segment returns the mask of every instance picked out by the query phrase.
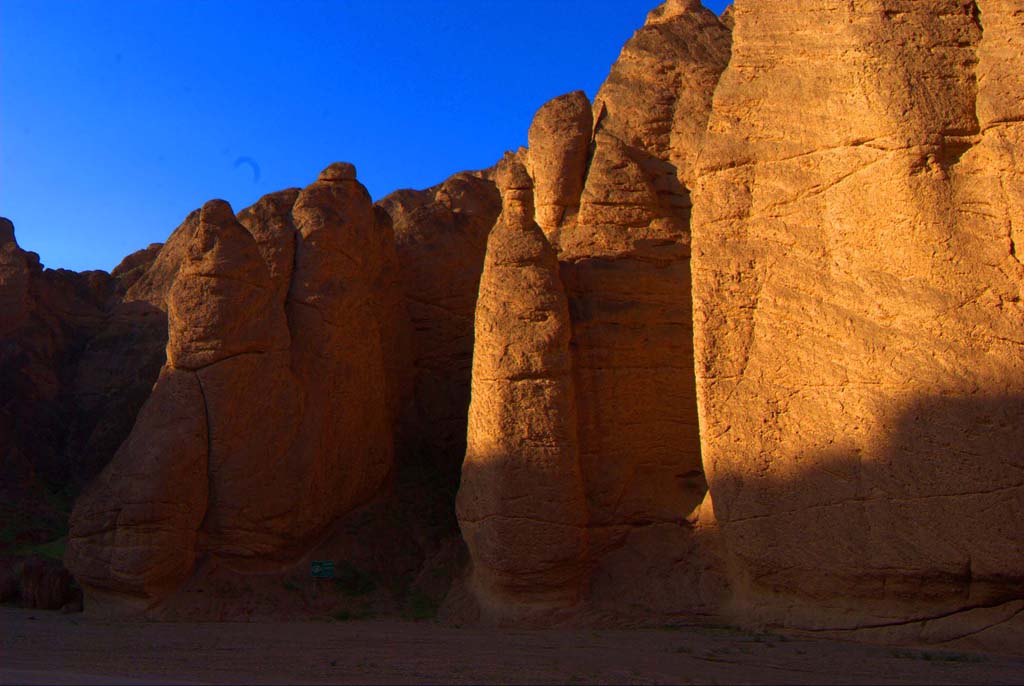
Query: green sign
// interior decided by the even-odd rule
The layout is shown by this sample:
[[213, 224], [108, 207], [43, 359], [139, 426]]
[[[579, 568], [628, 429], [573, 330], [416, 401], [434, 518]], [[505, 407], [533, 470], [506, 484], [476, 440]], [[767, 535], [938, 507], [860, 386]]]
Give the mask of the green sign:
[[332, 579], [335, 575], [335, 566], [333, 561], [327, 560], [314, 560], [311, 564], [311, 574], [313, 578], [322, 579]]

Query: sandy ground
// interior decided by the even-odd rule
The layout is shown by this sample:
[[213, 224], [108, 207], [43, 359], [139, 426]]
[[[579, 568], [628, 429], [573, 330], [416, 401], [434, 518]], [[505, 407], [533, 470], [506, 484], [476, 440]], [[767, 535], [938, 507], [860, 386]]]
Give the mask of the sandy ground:
[[130, 623], [93, 620], [86, 617], [0, 607], [0, 683], [269, 683], [623, 683], [908, 684], [1024, 684], [1024, 659], [983, 654], [914, 650], [769, 634], [756, 634], [728, 628], [690, 626], [659, 630], [555, 630], [535, 631], [448, 627], [433, 623], [388, 620], [251, 623]]

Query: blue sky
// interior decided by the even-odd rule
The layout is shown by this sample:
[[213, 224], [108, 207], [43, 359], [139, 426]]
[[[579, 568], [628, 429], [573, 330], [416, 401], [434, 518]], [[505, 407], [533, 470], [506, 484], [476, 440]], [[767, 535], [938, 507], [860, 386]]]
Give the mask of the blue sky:
[[[431, 186], [459, 170], [488, 167], [505, 151], [524, 144], [532, 113], [549, 98], [580, 88], [593, 97], [620, 49], [658, 0], [299, 0], [76, 0], [0, 0], [0, 214], [13, 220], [21, 247], [38, 252], [48, 268], [111, 269], [128, 253], [165, 238], [188, 212], [212, 197], [225, 198], [238, 210], [269, 191], [309, 184], [324, 165], [340, 160], [356, 163], [360, 179], [377, 199], [398, 188]], [[705, 2], [719, 12], [728, 2]]]

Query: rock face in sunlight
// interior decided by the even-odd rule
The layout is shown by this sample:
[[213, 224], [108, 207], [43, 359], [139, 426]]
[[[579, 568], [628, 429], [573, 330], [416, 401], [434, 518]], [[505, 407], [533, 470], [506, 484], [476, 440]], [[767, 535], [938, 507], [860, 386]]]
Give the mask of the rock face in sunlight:
[[[601, 593], [591, 598], [595, 609], [629, 613], [637, 608], [655, 614], [702, 609], [717, 599], [717, 583], [701, 584], [689, 573], [676, 574], [669, 583], [649, 582], [672, 574], [671, 559], [688, 558], [694, 570], [713, 566], [713, 555], [702, 540], [713, 519], [708, 508], [698, 511], [707, 491], [701, 466], [693, 367], [689, 257], [689, 191], [693, 157], [702, 139], [716, 80], [729, 58], [730, 32], [697, 2], [669, 3], [651, 12], [646, 25], [628, 42], [591, 110], [580, 91], [554, 99], [539, 109], [529, 132], [530, 149], [522, 154], [536, 190], [536, 220], [555, 248], [570, 309], [573, 425], [585, 495], [588, 548], [594, 563], [591, 577]], [[493, 518], [503, 524], [488, 529], [488, 545], [519, 550], [517, 541], [533, 537], [534, 521]], [[484, 610], [495, 601], [480, 586], [478, 567], [491, 568], [482, 547], [470, 543], [477, 595]], [[480, 403], [513, 434], [517, 409], [481, 399]], [[473, 428], [463, 476], [485, 470], [487, 448], [472, 446]], [[563, 577], [574, 579], [584, 561], [574, 554], [561, 559]], [[463, 530], [472, 542], [480, 515], [459, 511]], [[658, 526], [660, 537], [646, 536], [638, 530]], [[478, 357], [484, 330], [478, 309]], [[474, 378], [474, 409], [478, 401]]]
[[529, 131], [528, 171], [533, 179], [537, 221], [546, 235], [556, 239], [562, 228], [574, 224], [577, 216], [589, 157], [593, 128], [593, 115], [590, 101], [581, 90], [550, 100], [536, 114]]
[[503, 210], [489, 238], [476, 311], [472, 393], [468, 424], [467, 447], [457, 505], [460, 526], [472, 557], [472, 586], [486, 613], [500, 615], [576, 605], [581, 599], [588, 558], [586, 503], [579, 463], [576, 408], [569, 343], [571, 332], [567, 298], [560, 280], [556, 255], [534, 219], [532, 182], [521, 163], [510, 155], [499, 167], [498, 182], [503, 198]]
[[574, 320], [573, 344], [579, 381], [581, 453], [593, 523], [610, 527], [603, 533], [618, 536], [620, 525], [678, 522], [691, 515], [704, 496], [692, 362], [692, 325], [689, 259], [689, 190], [694, 152], [700, 145], [717, 77], [729, 60], [730, 34], [713, 14], [695, 2], [669, 2], [650, 13], [646, 24], [626, 45], [595, 100], [595, 133], [576, 226], [562, 231], [560, 258]]
[[[787, 626], [859, 638], [1015, 650], [1024, 626], [1024, 16], [1020, 0], [738, 1], [718, 18], [695, 0], [667, 0], [626, 44], [592, 103], [581, 90], [555, 98], [538, 109], [523, 147], [489, 170], [459, 173], [431, 189], [397, 191], [374, 204], [349, 163], [333, 163], [310, 187], [273, 192], [237, 214], [216, 200], [189, 215], [168, 239], [129, 256], [111, 273], [46, 270], [16, 243], [10, 221], [0, 225], [0, 516], [60, 519], [56, 496], [88, 486], [74, 507], [66, 562], [84, 588], [86, 610], [206, 619], [367, 612], [522, 625], [667, 624], [701, 617], [741, 624]], [[338, 565], [334, 584], [294, 586], [329, 558]], [[58, 528], [18, 533], [18, 547], [61, 538]]]
[[785, 2], [737, 0], [732, 60], [717, 89], [694, 194], [694, 297], [703, 458], [737, 593], [737, 605], [748, 616], [815, 628], [896, 627], [918, 639], [954, 638], [1006, 620], [1020, 612], [1024, 569], [1024, 314], [1020, 249], [1024, 224], [1024, 50], [1024, 18], [1019, 1], [846, 3], [826, 0], [805, 3], [797, 13]]

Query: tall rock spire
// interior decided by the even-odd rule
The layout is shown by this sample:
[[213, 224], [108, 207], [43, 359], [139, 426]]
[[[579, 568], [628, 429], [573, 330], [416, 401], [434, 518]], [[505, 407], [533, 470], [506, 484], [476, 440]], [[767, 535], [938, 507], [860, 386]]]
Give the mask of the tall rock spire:
[[573, 605], [581, 599], [587, 564], [587, 514], [579, 463], [576, 408], [569, 344], [571, 330], [567, 300], [560, 280], [556, 255], [533, 218], [533, 184], [520, 163], [508, 157], [499, 170], [498, 183], [503, 195], [503, 211], [490, 235], [477, 305], [472, 390], [466, 455], [457, 506], [460, 525], [472, 557], [472, 587], [485, 610], [498, 614]]

